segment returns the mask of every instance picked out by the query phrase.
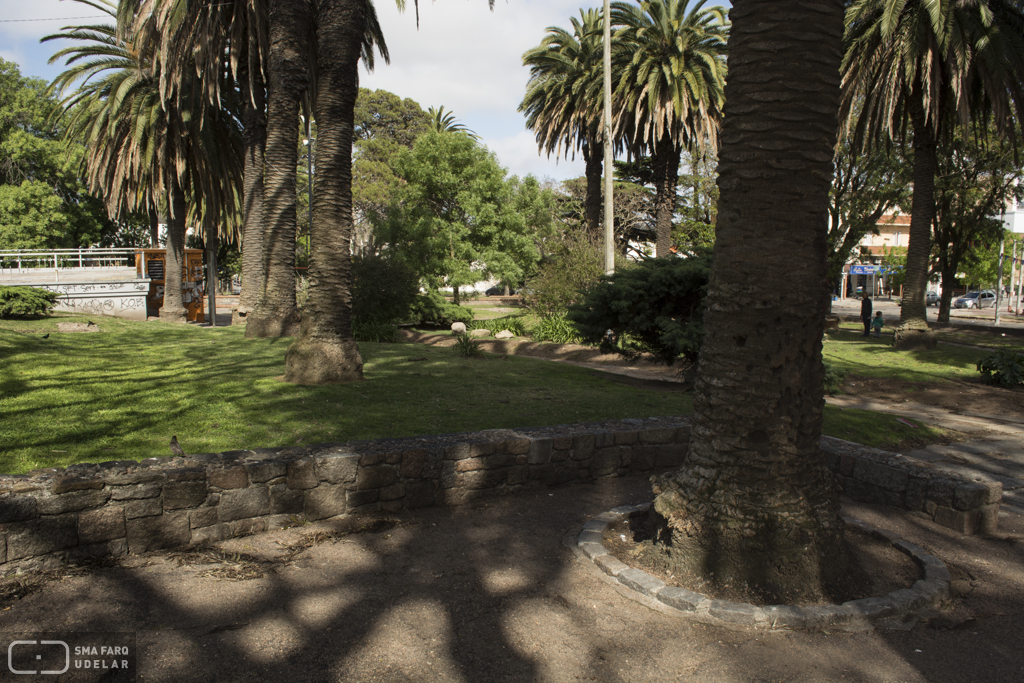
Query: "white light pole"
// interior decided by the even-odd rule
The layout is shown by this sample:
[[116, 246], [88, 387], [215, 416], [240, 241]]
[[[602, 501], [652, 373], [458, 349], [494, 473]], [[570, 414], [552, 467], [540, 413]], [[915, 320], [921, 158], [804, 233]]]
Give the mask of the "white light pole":
[[610, 4], [609, 0], [604, 0], [603, 11], [603, 69], [604, 91], [603, 121], [604, 163], [604, 224], [605, 258], [605, 272], [608, 276], [614, 273], [614, 232], [613, 199], [613, 156], [611, 126], [611, 90], [612, 86], [611, 71], [611, 57]]

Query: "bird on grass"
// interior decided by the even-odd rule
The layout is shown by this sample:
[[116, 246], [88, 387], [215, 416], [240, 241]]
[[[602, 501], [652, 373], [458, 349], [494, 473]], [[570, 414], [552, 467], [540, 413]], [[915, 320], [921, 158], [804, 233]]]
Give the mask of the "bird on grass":
[[50, 335], [48, 332], [47, 334], [43, 335], [42, 339], [48, 339]]
[[170, 449], [175, 455], [182, 456], [186, 454], [179, 444], [177, 440], [176, 435], [173, 435], [170, 441]]

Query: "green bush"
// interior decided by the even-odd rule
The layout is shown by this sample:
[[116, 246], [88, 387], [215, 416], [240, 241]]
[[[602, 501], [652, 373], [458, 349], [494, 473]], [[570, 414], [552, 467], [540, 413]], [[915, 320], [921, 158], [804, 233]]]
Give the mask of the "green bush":
[[982, 374], [981, 380], [988, 384], [995, 384], [1009, 388], [1024, 385], [1024, 352], [1002, 350], [991, 353], [980, 360], [977, 364], [977, 370]]
[[[646, 260], [602, 278], [600, 283], [588, 290], [583, 301], [571, 307], [568, 316], [576, 325], [585, 341], [595, 343], [628, 356], [640, 352], [649, 352], [670, 365], [681, 356], [692, 362], [696, 361], [703, 335], [704, 300], [712, 261], [710, 250], [702, 250], [688, 258], [672, 257]], [[611, 340], [607, 336], [607, 330], [612, 330]]]
[[553, 315], [542, 319], [529, 333], [535, 341], [548, 341], [561, 344], [582, 342], [583, 339], [573, 322], [563, 315]]
[[826, 362], [824, 364], [824, 389], [826, 394], [831, 395], [835, 395], [841, 393], [841, 388], [846, 372]]
[[359, 342], [386, 343], [391, 343], [396, 340], [397, 330], [397, 326], [392, 323], [376, 321], [372, 321], [366, 322], [354, 321], [352, 327], [353, 338]]
[[454, 322], [462, 322], [468, 325], [472, 322], [474, 316], [472, 310], [449, 302], [439, 293], [435, 291], [430, 291], [424, 294], [419, 294], [414, 300], [410, 308], [411, 321], [415, 324], [422, 324], [431, 323], [444, 326], [450, 325]]
[[0, 286], [0, 319], [6, 319], [24, 316], [43, 316], [51, 313], [57, 302], [59, 294], [38, 288], [23, 286], [8, 287]]
[[483, 352], [480, 343], [466, 335], [461, 335], [456, 338], [456, 344], [454, 348], [457, 354], [466, 357], [482, 356]]
[[467, 325], [467, 329], [486, 329], [491, 330], [492, 334], [499, 332], [503, 330], [507, 330], [517, 336], [528, 336], [526, 326], [521, 316], [506, 316], [506, 317], [482, 320], [476, 320]]
[[525, 305], [544, 318], [564, 315], [571, 305], [580, 301], [584, 291], [598, 282], [604, 271], [603, 253], [600, 246], [585, 235], [566, 236], [553, 254], [548, 256], [540, 266], [537, 275], [529, 281], [521, 293]]
[[368, 257], [354, 257], [352, 261], [352, 313], [354, 320], [361, 324], [392, 323], [405, 319], [409, 316], [411, 307], [418, 296], [418, 277], [407, 265], [398, 260], [375, 256]]

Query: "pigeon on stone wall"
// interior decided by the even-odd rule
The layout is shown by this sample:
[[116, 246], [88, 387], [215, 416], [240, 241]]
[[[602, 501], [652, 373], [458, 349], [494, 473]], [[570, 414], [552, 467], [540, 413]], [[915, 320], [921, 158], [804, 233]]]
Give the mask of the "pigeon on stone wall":
[[173, 453], [178, 456], [182, 456], [186, 454], [179, 444], [177, 440], [176, 435], [173, 435], [170, 441], [170, 448]]

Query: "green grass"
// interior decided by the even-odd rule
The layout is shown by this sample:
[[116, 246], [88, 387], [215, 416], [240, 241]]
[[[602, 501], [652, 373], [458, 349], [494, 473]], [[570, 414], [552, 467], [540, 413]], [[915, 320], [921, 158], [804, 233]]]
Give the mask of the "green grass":
[[933, 350], [898, 351], [891, 348], [892, 337], [884, 335], [877, 339], [873, 337], [863, 337], [862, 333], [843, 328], [839, 333], [829, 335], [830, 340], [824, 344], [823, 359], [848, 375], [891, 378], [909, 382], [937, 382], [949, 380], [963, 380], [977, 378], [976, 362], [990, 352], [986, 349], [970, 348], [941, 344]]
[[[904, 418], [902, 423], [899, 416], [856, 409], [845, 409], [834, 406], [825, 405], [822, 434], [873, 447], [897, 452], [919, 448], [932, 443], [943, 443], [953, 440], [955, 435], [946, 430], [925, 425], [919, 421]], [[906, 422], [914, 424], [917, 428], [909, 426]]]
[[297, 386], [281, 382], [289, 339], [245, 340], [241, 328], [208, 329], [157, 322], [135, 323], [109, 318], [97, 318], [101, 333], [57, 333], [59, 321], [85, 322], [82, 316], [55, 316], [46, 320], [0, 320], [0, 472], [19, 473], [45, 466], [171, 455], [167, 443], [174, 434], [189, 453], [546, 425], [599, 420], [681, 414], [691, 412], [690, 395], [647, 391], [614, 383], [577, 367], [520, 357], [461, 358], [450, 348], [392, 344], [359, 344], [365, 362], [363, 382], [328, 386]]

